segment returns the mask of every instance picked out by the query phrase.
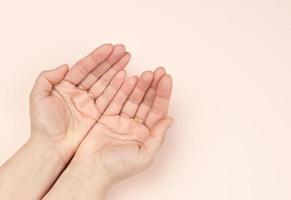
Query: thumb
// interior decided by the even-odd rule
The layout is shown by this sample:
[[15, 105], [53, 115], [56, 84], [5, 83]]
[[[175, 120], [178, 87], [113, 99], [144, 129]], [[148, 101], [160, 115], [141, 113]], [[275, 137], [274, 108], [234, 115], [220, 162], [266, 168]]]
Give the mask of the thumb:
[[44, 96], [48, 96], [52, 90], [54, 85], [58, 84], [60, 82], [64, 79], [64, 77], [68, 70], [68, 65], [64, 64], [54, 69], [46, 71], [43, 71], [38, 77], [35, 83], [34, 87], [32, 91], [33, 94]]
[[145, 147], [151, 155], [153, 157], [156, 155], [162, 144], [167, 130], [172, 125], [173, 121], [173, 119], [171, 118], [167, 118], [160, 121], [152, 128], [150, 137], [145, 141], [144, 145]]

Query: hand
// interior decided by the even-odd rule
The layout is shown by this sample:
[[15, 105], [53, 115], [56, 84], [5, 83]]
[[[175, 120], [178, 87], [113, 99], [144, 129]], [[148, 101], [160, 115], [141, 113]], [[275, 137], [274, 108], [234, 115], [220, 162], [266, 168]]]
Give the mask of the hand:
[[[163, 141], [166, 130], [171, 124], [172, 120], [167, 118], [167, 114], [172, 87], [172, 77], [168, 75], [163, 68], [159, 68], [153, 73], [148, 71], [143, 73], [137, 82], [137, 77], [132, 77], [125, 81], [112, 101], [108, 106], [104, 113], [82, 142], [75, 155], [70, 165], [82, 165], [87, 167], [83, 170], [95, 169], [96, 174], [103, 176], [107, 181], [108, 185], [144, 170], [153, 160]], [[89, 176], [94, 177], [92, 173]]]
[[30, 105], [32, 135], [31, 140], [39, 142], [46, 142], [53, 146], [57, 150], [61, 157], [67, 161], [72, 157], [81, 141], [100, 117], [112, 97], [106, 96], [108, 90], [112, 90], [111, 85], [122, 83], [126, 75], [124, 71], [122, 71], [130, 60], [130, 54], [126, 52], [123, 45], [117, 45], [105, 44], [96, 49], [69, 69], [67, 65], [62, 65], [56, 69], [44, 72], [39, 76], [31, 93]]
[[44, 72], [39, 76], [31, 93], [30, 103], [31, 125], [31, 138], [7, 161], [0, 167], [0, 199], [31, 199], [41, 199], [56, 180], [77, 149], [83, 138], [89, 131], [100, 117], [101, 114], [111, 99], [106, 95], [110, 90], [110, 94], [114, 94], [112, 86], [120, 84], [124, 81], [126, 75], [123, 69], [127, 64], [130, 58], [123, 45], [117, 45], [105, 44], [95, 50], [87, 56], [78, 62], [70, 69], [65, 65], [61, 66], [56, 69]]

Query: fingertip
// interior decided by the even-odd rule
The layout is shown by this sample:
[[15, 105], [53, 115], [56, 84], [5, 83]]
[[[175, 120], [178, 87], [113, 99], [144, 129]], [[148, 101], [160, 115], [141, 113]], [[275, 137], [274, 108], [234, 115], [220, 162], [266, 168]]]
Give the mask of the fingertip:
[[117, 72], [116, 76], [125, 78], [127, 73], [125, 70], [119, 70], [121, 71]]
[[167, 128], [170, 128], [174, 122], [174, 119], [170, 117], [168, 117], [167, 119], [168, 123], [167, 121], [168, 125]]
[[69, 68], [68, 64], [63, 64], [57, 68], [61, 69], [65, 71], [68, 71], [69, 69]]
[[131, 54], [129, 52], [125, 52], [125, 55], [124, 53], [123, 59], [125, 59], [127, 63], [128, 63], [131, 58]]
[[157, 91], [157, 95], [160, 97], [164, 98], [165, 99], [169, 99], [171, 95], [172, 87], [172, 77], [169, 75], [167, 74], [163, 76], [160, 81], [158, 85]]
[[114, 46], [114, 50], [112, 50], [116, 53], [114, 54], [120, 55], [124, 55], [126, 51], [126, 50], [125, 46], [121, 44], [118, 44]]
[[158, 67], [154, 72], [154, 76], [153, 81], [151, 87], [155, 89], [156, 89], [157, 86], [160, 80], [166, 73], [166, 72], [163, 67]]
[[165, 74], [163, 78], [168, 80], [167, 81], [171, 82], [172, 80], [172, 76], [169, 74], [166, 74], [166, 76]]
[[127, 50], [126, 49], [125, 45], [123, 44], [116, 44], [114, 47], [114, 48], [119, 49], [123, 51]]
[[172, 119], [174, 118], [168, 117], [163, 119], [162, 119], [155, 124], [155, 126], [159, 126], [160, 125], [165, 128], [167, 129], [168, 128], [172, 125], [174, 120]]
[[127, 52], [125, 52], [118, 62], [114, 64], [113, 68], [117, 70], [120, 70], [125, 68], [129, 62], [131, 57], [130, 58], [130, 54]]
[[145, 81], [149, 82], [153, 79], [153, 75], [154, 75], [152, 71], [146, 71], [141, 74], [141, 78]]
[[117, 73], [114, 77], [111, 82], [112, 85], [114, 85], [118, 88], [123, 84], [126, 77], [126, 71], [122, 70], [118, 72]]
[[63, 64], [53, 69], [41, 72], [43, 73], [41, 74], [46, 74], [46, 76], [47, 76], [53, 80], [55, 78], [57, 79], [64, 78], [65, 74], [68, 72], [69, 68], [68, 64]]
[[172, 86], [172, 76], [168, 74], [164, 75], [161, 79], [160, 84], [164, 87]]
[[124, 94], [128, 95], [130, 94], [137, 83], [138, 79], [136, 76], [134, 76], [127, 78], [127, 79], [124, 83], [122, 87], [122, 92], [123, 90]]
[[129, 77], [127, 80], [130, 85], [135, 85], [138, 80], [138, 77], [136, 76], [131, 76], [133, 77]]
[[97, 50], [98, 50], [106, 55], [112, 52], [114, 48], [114, 45], [110, 43], [105, 43], [107, 44], [104, 44], [97, 48]]
[[165, 68], [162, 66], [160, 66], [155, 69], [155, 73], [161, 73], [165, 74], [166, 72]]
[[125, 55], [128, 56], [129, 59], [131, 59], [131, 53], [126, 51]]
[[106, 48], [104, 47], [109, 48], [113, 48], [115, 46], [111, 43], [105, 43], [101, 45], [100, 48], [104, 48], [102, 47]]

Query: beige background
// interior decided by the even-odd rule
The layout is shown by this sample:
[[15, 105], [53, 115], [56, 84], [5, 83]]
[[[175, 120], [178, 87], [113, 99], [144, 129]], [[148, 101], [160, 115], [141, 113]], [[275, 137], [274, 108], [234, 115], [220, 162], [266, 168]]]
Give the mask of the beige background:
[[1, 163], [14, 153], [29, 137], [28, 96], [35, 78], [40, 71], [66, 63], [71, 64], [97, 46], [105, 42], [124, 43], [133, 56], [128, 69], [131, 75], [161, 65], [166, 66], [169, 72], [173, 75], [175, 84], [172, 105], [170, 113], [176, 120], [154, 165], [144, 173], [121, 183], [112, 190], [108, 199], [113, 200], [146, 200], [150, 199], [167, 200], [187, 199], [196, 200], [291, 200], [291, 57], [291, 1], [287, 0], [194, 0], [100, 1], [68, 1], [53, 0], [47, 1], [8, 1], [0, 0], [0, 65], [1, 69], [0, 116], [0, 159]]

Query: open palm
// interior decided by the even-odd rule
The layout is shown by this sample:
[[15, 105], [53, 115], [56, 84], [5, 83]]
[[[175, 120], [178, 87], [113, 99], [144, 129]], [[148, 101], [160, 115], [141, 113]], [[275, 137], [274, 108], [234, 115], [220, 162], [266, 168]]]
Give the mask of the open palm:
[[69, 159], [73, 154], [84, 137], [98, 120], [110, 101], [110, 97], [106, 96], [106, 90], [110, 90], [112, 84], [121, 84], [124, 80], [127, 74], [122, 70], [126, 66], [130, 58], [130, 54], [126, 53], [123, 45], [118, 45], [114, 46], [110, 44], [105, 44], [96, 49], [87, 56], [78, 62], [69, 70], [66, 64], [56, 69], [42, 73], [37, 80], [31, 94], [31, 109], [32, 137], [36, 137], [46, 138], [46, 140], [55, 143], [61, 143], [62, 153], [65, 159]]
[[118, 180], [139, 172], [146, 168], [150, 164], [158, 150], [162, 142], [166, 128], [171, 125], [171, 120], [167, 118], [167, 114], [172, 85], [172, 80], [170, 76], [166, 74], [164, 68], [159, 68], [153, 73], [148, 71], [143, 73], [139, 79], [135, 77], [130, 78], [125, 81], [111, 102], [106, 109], [101, 117], [85, 138], [78, 149], [74, 159], [84, 162], [84, 160], [91, 160], [102, 173], [114, 180]]

